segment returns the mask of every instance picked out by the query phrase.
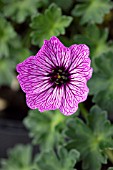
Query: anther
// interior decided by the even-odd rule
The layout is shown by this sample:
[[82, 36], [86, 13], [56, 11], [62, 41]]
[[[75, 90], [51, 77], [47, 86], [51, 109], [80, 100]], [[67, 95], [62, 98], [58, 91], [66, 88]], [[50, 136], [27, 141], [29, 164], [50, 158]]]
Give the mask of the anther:
[[58, 74], [57, 77], [59, 79], [62, 77]]
[[55, 84], [59, 84], [60, 83], [55, 81]]
[[60, 69], [59, 68], [58, 72], [62, 73], [62, 70]]
[[63, 76], [62, 75], [62, 79], [67, 80], [67, 77]]

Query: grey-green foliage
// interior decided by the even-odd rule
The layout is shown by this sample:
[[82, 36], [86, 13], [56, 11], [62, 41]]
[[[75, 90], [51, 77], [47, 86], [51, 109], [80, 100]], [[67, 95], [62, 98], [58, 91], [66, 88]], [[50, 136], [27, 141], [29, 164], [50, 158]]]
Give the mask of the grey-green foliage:
[[0, 15], [0, 58], [7, 57], [9, 57], [10, 48], [14, 46], [12, 42], [13, 41], [14, 43], [15, 39], [16, 38], [17, 38], [16, 32], [15, 32], [13, 27], [10, 22], [7, 21], [4, 17]]
[[[64, 137], [62, 133], [63, 130], [66, 125], [66, 120], [67, 122], [68, 117], [65, 116], [58, 111], [59, 110], [53, 111], [48, 111], [40, 113], [38, 110], [39, 109], [37, 109], [33, 111], [31, 110], [28, 115], [24, 120], [24, 123], [25, 125], [29, 130], [30, 131], [29, 134], [33, 139], [33, 143], [36, 144], [40, 144], [41, 149], [44, 150], [49, 149], [55, 146], [58, 146], [59, 144], [63, 144], [64, 140]], [[79, 113], [77, 111], [74, 116], [75, 116]], [[71, 117], [73, 117], [72, 115]]]
[[93, 73], [93, 75], [91, 79], [88, 83], [88, 85], [90, 89], [90, 94], [95, 96], [93, 98], [93, 102], [94, 102], [100, 106], [102, 108], [106, 110], [110, 113], [112, 113], [113, 109], [113, 72], [111, 71], [113, 68], [113, 52], [109, 52], [109, 53], [104, 54], [99, 57], [95, 60], [96, 68], [97, 66], [97, 71]]
[[30, 17], [36, 14], [37, 13], [37, 9], [42, 6], [46, 4], [47, 2], [48, 4], [48, 1], [42, 0], [13, 0], [7, 1], [9, 0], [3, 0], [4, 4], [3, 8], [3, 12], [6, 17], [11, 17], [11, 19], [18, 23], [21, 23], [25, 21], [28, 16]]
[[68, 11], [71, 7], [73, 4], [73, 0], [50, 0], [51, 3], [55, 3], [56, 4], [62, 9], [65, 11]]
[[80, 23], [83, 24], [93, 24], [98, 23], [98, 24], [102, 23], [104, 18], [105, 14], [109, 13], [109, 11], [113, 8], [113, 4], [111, 0], [78, 0], [79, 4], [75, 5], [74, 9], [72, 10], [72, 14], [75, 16], [80, 16], [81, 18]]
[[74, 43], [80, 44], [84, 43], [82, 44], [87, 44], [90, 48], [90, 57], [93, 59], [99, 56], [104, 53], [106, 53], [110, 51], [113, 51], [113, 43], [111, 42], [107, 42], [107, 41], [109, 34], [109, 30], [106, 28], [102, 29], [95, 25], [90, 25], [81, 30], [82, 31], [81, 34], [76, 34], [73, 39], [74, 39]]
[[53, 149], [47, 151], [47, 150], [40, 153], [37, 153], [34, 158], [32, 154], [32, 149], [31, 145], [24, 145], [20, 144], [9, 150], [8, 155], [8, 157], [9, 158], [0, 160], [1, 165], [1, 169], [0, 170], [61, 170], [75, 170], [75, 168], [74, 167], [79, 158], [79, 153], [77, 150], [73, 149], [72, 150], [68, 152], [65, 148], [61, 147], [55, 152]]
[[15, 78], [16, 75], [14, 71], [15, 69], [15, 62], [11, 60], [7, 59], [1, 59], [0, 62], [0, 85], [9, 85], [10, 86], [12, 82]]
[[[29, 145], [19, 145], [15, 146], [12, 150], [11, 148], [8, 152], [8, 159], [2, 159], [1, 162], [1, 170], [34, 170], [34, 164], [33, 166], [32, 157], [32, 147]], [[39, 170], [37, 169], [35, 169], [35, 170]]]
[[102, 28], [104, 29], [97, 27], [99, 26], [94, 25], [90, 25], [88, 26], [82, 30], [81, 29], [81, 34], [76, 34], [73, 38], [74, 43], [79, 44], [85, 44], [89, 46], [90, 50], [90, 56], [88, 56], [92, 59], [91, 62], [94, 72], [95, 71], [97, 70], [97, 65], [96, 67], [95, 59], [99, 57], [104, 54], [109, 55], [109, 52], [113, 52], [113, 41], [108, 41], [109, 34], [109, 30], [106, 28]]
[[57, 155], [53, 150], [47, 151], [45, 151], [40, 154], [35, 160], [36, 161], [38, 166], [40, 170], [46, 170], [44, 169], [49, 170], [77, 170], [74, 167], [76, 163], [78, 160], [80, 154], [79, 153], [79, 152], [74, 149], [72, 149], [72, 150], [68, 152], [66, 149], [61, 147], [58, 152]]
[[45, 10], [44, 14], [38, 14], [34, 17], [33, 18], [31, 24], [30, 23], [32, 30], [31, 36], [32, 38], [32, 42], [33, 44], [41, 46], [43, 43], [44, 39], [48, 39], [52, 36], [59, 36], [61, 34], [65, 34], [65, 28], [69, 26], [72, 20], [72, 18], [73, 17], [69, 16], [62, 15], [61, 8], [59, 8], [56, 4], [52, 4], [48, 7], [49, 8]]
[[107, 163], [107, 158], [104, 152], [105, 149], [108, 148], [113, 148], [113, 142], [112, 138], [113, 134], [113, 127], [110, 122], [107, 118], [107, 114], [106, 111], [101, 110], [98, 106], [93, 106], [90, 111], [87, 121], [87, 122], [84, 123], [80, 118], [70, 119], [69, 120], [67, 125], [67, 129], [65, 131], [66, 135], [69, 137], [69, 141], [66, 145], [66, 148], [70, 150], [70, 149], [75, 148], [80, 152], [80, 159], [82, 162], [82, 166], [83, 170], [99, 170], [101, 169], [101, 165]]

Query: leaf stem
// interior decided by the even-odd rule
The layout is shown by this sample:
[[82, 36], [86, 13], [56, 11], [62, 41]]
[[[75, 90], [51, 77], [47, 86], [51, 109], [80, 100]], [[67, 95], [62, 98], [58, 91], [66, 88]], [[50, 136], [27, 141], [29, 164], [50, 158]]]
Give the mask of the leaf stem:
[[83, 118], [87, 121], [88, 113], [87, 109], [85, 108], [83, 103], [80, 103], [79, 106], [81, 113]]
[[24, 47], [29, 48], [30, 46], [31, 41], [30, 43], [30, 37], [31, 29], [29, 27], [27, 31], [26, 29], [26, 34], [23, 39], [23, 43]]
[[108, 158], [112, 164], [113, 162], [113, 150], [109, 149], [106, 149], [105, 152], [107, 154]]

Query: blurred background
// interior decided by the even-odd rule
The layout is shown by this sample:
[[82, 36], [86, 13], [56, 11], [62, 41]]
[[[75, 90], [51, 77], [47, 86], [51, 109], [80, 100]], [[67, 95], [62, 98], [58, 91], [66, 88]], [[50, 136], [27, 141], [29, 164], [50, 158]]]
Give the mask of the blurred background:
[[[26, 105], [25, 96], [24, 92], [20, 88], [17, 78], [16, 65], [24, 60], [31, 55], [35, 55], [40, 48], [43, 43], [43, 39], [48, 39], [52, 36], [58, 36], [65, 46], [69, 46], [75, 43], [83, 43], [87, 44], [90, 48], [90, 56], [92, 60], [92, 65], [95, 71], [98, 69], [95, 65], [95, 58], [107, 52], [113, 52], [113, 6], [112, 1], [98, 0], [0, 0], [0, 157], [2, 158], [7, 156], [6, 153], [8, 149], [18, 143], [29, 143], [32, 141], [28, 136], [28, 132], [22, 122], [27, 115], [30, 110]], [[87, 101], [85, 102], [85, 106], [88, 111], [92, 104], [92, 96], [89, 96]], [[112, 122], [113, 120], [112, 115], [108, 114]]]
[[[69, 15], [71, 10], [74, 6], [76, 2], [72, 0], [63, 1], [57, 0], [51, 1], [53, 0], [0, 0], [0, 157], [2, 158], [7, 156], [7, 150], [13, 146], [18, 143], [29, 143], [30, 141], [29, 136], [28, 138], [28, 133], [22, 122], [25, 117], [27, 116], [29, 109], [26, 104], [24, 92], [20, 88], [19, 84], [16, 77], [17, 75], [16, 69], [16, 65], [24, 60], [31, 55], [35, 55], [41, 46], [44, 39], [49, 38], [53, 35], [59, 35], [65, 33], [64, 28], [70, 25], [72, 18], [67, 18], [67, 22], [62, 20], [64, 22], [65, 22], [63, 26], [60, 20], [64, 12], [65, 15]], [[40, 14], [47, 16], [44, 13], [49, 7], [53, 2], [55, 7], [56, 13], [53, 19], [50, 18], [50, 23], [46, 24], [46, 18], [42, 18], [42, 22], [39, 17], [36, 22], [32, 19]], [[54, 29], [52, 35], [49, 35], [49, 32], [43, 29], [49, 25], [54, 25], [56, 17], [57, 17], [62, 27], [63, 31], [62, 30], [58, 33], [54, 33]], [[67, 30], [68, 33], [66, 38], [70, 37], [70, 30]], [[35, 32], [37, 29], [39, 38], [37, 37]], [[35, 29], [30, 25], [35, 24]], [[51, 10], [51, 16], [55, 12]], [[45, 37], [43, 36], [43, 32], [45, 32]], [[31, 36], [32, 33], [35, 36]], [[39, 22], [39, 25], [36, 23]], [[60, 24], [59, 27], [60, 29]]]

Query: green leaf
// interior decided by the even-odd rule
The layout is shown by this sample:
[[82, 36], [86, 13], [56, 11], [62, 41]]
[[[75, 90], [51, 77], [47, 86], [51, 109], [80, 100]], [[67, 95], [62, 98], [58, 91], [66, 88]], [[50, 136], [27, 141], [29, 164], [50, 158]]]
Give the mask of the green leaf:
[[30, 145], [19, 145], [15, 146], [12, 150], [11, 148], [8, 152], [8, 159], [3, 159], [1, 160], [2, 170], [33, 170], [33, 165], [31, 161], [32, 159], [32, 149]]
[[[102, 29], [98, 27], [95, 25], [90, 25], [88, 26], [84, 29], [83, 29], [81, 34], [75, 35], [73, 39], [74, 41], [74, 43], [79, 44], [85, 44], [89, 46], [90, 50], [90, 57], [92, 60], [92, 66], [95, 72], [97, 69], [95, 62], [95, 58], [96, 58], [102, 55], [103, 54], [110, 52], [113, 52], [113, 41], [110, 42], [109, 40], [107, 43], [109, 33], [108, 29]], [[102, 84], [101, 80], [100, 83], [101, 84]], [[103, 89], [103, 86], [102, 87]], [[94, 88], [95, 90], [95, 87]]]
[[47, 151], [44, 151], [39, 154], [35, 155], [35, 157], [32, 161], [32, 147], [29, 145], [16, 145], [14, 148], [9, 150], [7, 159], [2, 159], [0, 163], [1, 163], [1, 166], [2, 170], [61, 170], [75, 170], [74, 167], [76, 163], [78, 160], [80, 154], [79, 153], [79, 152], [74, 149], [68, 152], [65, 148], [61, 147], [58, 149], [58, 153], [54, 152], [52, 149]]
[[113, 68], [113, 53], [109, 52], [109, 53], [104, 54], [100, 56], [101, 57], [95, 59], [96, 66], [97, 68], [97, 72], [94, 72], [92, 77], [88, 83], [88, 85], [90, 89], [90, 94], [95, 96], [93, 98], [93, 102], [94, 102], [100, 106], [101, 108], [106, 110], [110, 113], [112, 113], [113, 109], [113, 72], [111, 71]]
[[42, 152], [37, 158], [36, 156], [36, 160], [34, 161], [36, 161], [38, 166], [40, 170], [75, 170], [74, 167], [79, 157], [79, 152], [74, 149], [70, 150], [69, 152], [64, 148], [60, 148], [60, 149], [57, 155], [56, 154], [53, 150], [47, 151]]
[[71, 0], [50, 0], [51, 3], [55, 3], [56, 4], [60, 7], [62, 8], [60, 9], [63, 9], [65, 11], [69, 11], [69, 10], [73, 4], [73, 1]]
[[[32, 54], [30, 50], [29, 52], [29, 49], [23, 47], [22, 49], [21, 47], [19, 48], [14, 50], [13, 48], [12, 54], [13, 52], [12, 57], [13, 55], [13, 61], [14, 59], [16, 63], [24, 62], [22, 61], [24, 60], [30, 56]], [[16, 57], [15, 58], [15, 56], [16, 56]]]
[[[58, 111], [59, 110], [54, 111], [50, 111], [41, 113], [37, 110], [33, 110], [35, 111], [30, 111], [28, 115], [24, 120], [24, 123], [26, 127], [30, 130], [30, 135], [33, 139], [33, 143], [36, 144], [40, 144], [41, 149], [48, 149], [53, 147], [54, 146], [58, 146], [58, 144], [60, 144], [64, 142], [64, 136], [62, 135], [62, 131], [65, 126], [66, 120], [69, 119]], [[71, 117], [75, 116], [77, 115], [74, 115]]]
[[113, 167], [109, 167], [108, 170], [113, 170]]
[[1, 59], [0, 62], [0, 85], [4, 85], [2, 84], [7, 85], [11, 85], [12, 81], [15, 79], [16, 75], [14, 71], [15, 69], [16, 64], [15, 63], [13, 60], [5, 59]]
[[32, 43], [35, 45], [39, 44], [40, 47], [43, 43], [44, 39], [48, 39], [52, 36], [57, 36], [61, 34], [65, 34], [65, 27], [68, 27], [70, 24], [72, 20], [72, 17], [68, 16], [62, 15], [61, 9], [56, 5], [55, 4], [51, 4], [48, 9], [45, 10], [44, 14], [37, 14], [33, 19], [31, 23], [32, 32], [31, 35], [32, 39]]
[[13, 43], [17, 35], [16, 34], [16, 33], [13, 28], [11, 24], [1, 16], [0, 17], [0, 58], [7, 57], [9, 56], [10, 50], [11, 45], [12, 47], [12, 41]]
[[90, 53], [91, 58], [94, 58], [99, 56], [104, 53], [106, 53], [110, 51], [113, 51], [112, 42], [110, 45], [110, 42], [107, 42], [109, 31], [108, 33], [108, 29], [102, 29], [98, 27], [95, 25], [92, 25], [88, 26], [84, 29], [82, 29], [82, 33], [74, 36], [74, 43], [81, 44], [87, 44], [90, 48], [91, 55]]
[[20, 23], [24, 22], [27, 17], [30, 16], [31, 16], [37, 13], [37, 8], [41, 7], [44, 3], [45, 4], [46, 1], [44, 0], [40, 1], [42, 0], [19, 0], [20, 1], [14, 0], [9, 0], [11, 1], [5, 0], [4, 3], [4, 9], [3, 7], [4, 15], [7, 17], [11, 17], [11, 19], [18, 23]]
[[91, 109], [89, 114], [87, 123], [85, 123], [79, 118], [71, 119], [68, 121], [67, 128], [65, 132], [65, 134], [69, 137], [69, 141], [66, 146], [66, 148], [71, 149], [73, 148], [78, 150], [80, 153], [80, 160], [82, 160], [82, 166], [83, 170], [100, 170], [101, 166], [102, 163], [106, 163], [106, 156], [104, 153], [104, 149], [107, 148], [113, 148], [113, 142], [112, 138], [113, 134], [113, 127], [107, 119], [107, 114], [106, 112], [101, 110], [98, 106], [93, 106]]
[[81, 18], [81, 24], [86, 24], [84, 23], [92, 24], [97, 23], [99, 24], [103, 22], [105, 14], [109, 13], [110, 9], [112, 9], [113, 7], [113, 3], [109, 0], [81, 0], [79, 4], [75, 5], [74, 9], [72, 10], [72, 14], [75, 16], [80, 16]]

